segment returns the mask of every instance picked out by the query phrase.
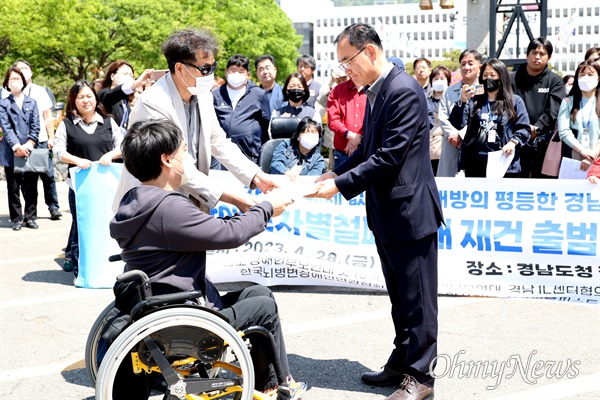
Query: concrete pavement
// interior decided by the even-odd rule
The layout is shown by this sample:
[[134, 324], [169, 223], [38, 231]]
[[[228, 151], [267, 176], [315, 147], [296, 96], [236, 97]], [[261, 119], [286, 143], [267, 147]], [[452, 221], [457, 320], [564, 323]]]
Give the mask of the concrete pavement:
[[[440, 297], [440, 325], [436, 390], [436, 399], [600, 399], [600, 306], [560, 303], [555, 301], [448, 297]], [[38, 230], [23, 229], [13, 233], [8, 220], [5, 183], [0, 182], [0, 400], [42, 399], [93, 399], [94, 393], [86, 378], [83, 356], [87, 334], [97, 315], [113, 298], [110, 290], [73, 288], [73, 275], [63, 272], [60, 267], [70, 225], [65, 182], [58, 183], [63, 220], [52, 222], [40, 196]], [[350, 399], [383, 400], [393, 392], [394, 388], [373, 388], [360, 383], [360, 373], [383, 366], [391, 349], [393, 337], [387, 295], [377, 292], [315, 287], [275, 287], [274, 291], [279, 303], [292, 372], [298, 380], [308, 380], [310, 388], [304, 400]], [[238, 285], [221, 285], [222, 290], [231, 290]]]

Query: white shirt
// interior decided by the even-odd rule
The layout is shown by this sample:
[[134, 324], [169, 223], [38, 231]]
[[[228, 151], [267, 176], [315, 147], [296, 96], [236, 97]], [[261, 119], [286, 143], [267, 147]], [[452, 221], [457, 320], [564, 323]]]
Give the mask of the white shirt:
[[228, 86], [227, 87], [227, 91], [230, 99], [232, 103], [232, 107], [235, 111], [236, 106], [240, 99], [245, 93], [248, 85], [244, 85], [242, 88], [238, 89], [233, 89]]

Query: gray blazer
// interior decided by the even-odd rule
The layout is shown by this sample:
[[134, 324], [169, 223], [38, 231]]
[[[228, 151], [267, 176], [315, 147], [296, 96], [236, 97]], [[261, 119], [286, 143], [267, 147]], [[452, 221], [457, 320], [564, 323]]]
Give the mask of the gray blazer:
[[466, 126], [459, 131], [449, 122], [449, 117], [455, 104], [460, 101], [463, 82], [461, 81], [454, 85], [450, 86], [445, 92], [440, 102], [438, 114], [439, 121], [443, 134], [442, 146], [437, 173], [437, 177], [455, 177], [458, 167], [459, 149], [448, 142], [449, 135], [458, 132], [461, 137], [464, 137], [466, 130]]

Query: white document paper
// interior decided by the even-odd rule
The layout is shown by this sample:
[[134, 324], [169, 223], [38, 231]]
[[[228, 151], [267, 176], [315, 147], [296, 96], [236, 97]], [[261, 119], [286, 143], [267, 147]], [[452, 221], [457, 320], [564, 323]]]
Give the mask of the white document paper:
[[488, 153], [488, 158], [486, 170], [486, 177], [491, 178], [503, 178], [514, 157], [514, 151], [508, 156], [504, 156], [501, 149], [498, 151]]
[[588, 171], [582, 171], [580, 168], [581, 161], [569, 158], [563, 157], [561, 163], [558, 179], [579, 179], [581, 180], [586, 179]]

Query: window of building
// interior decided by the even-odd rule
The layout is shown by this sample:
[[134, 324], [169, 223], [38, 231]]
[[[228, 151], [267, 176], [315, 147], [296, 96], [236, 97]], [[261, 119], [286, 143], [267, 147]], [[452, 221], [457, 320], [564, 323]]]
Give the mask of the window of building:
[[317, 59], [320, 60], [321, 60], [321, 52], [317, 52]]
[[[411, 15], [407, 16], [407, 23], [410, 24], [411, 22], [411, 16], [409, 16]], [[402, 18], [401, 16], [400, 18]], [[402, 24], [402, 21], [401, 22]]]
[[[399, 16], [399, 23], [402, 24], [404, 23], [404, 18], [403, 16]], [[409, 16], [408, 19], [410, 18]]]
[[591, 7], [589, 8], [587, 8], [587, 16], [592, 16], [592, 11]]
[[440, 36], [438, 31], [436, 31], [435, 34], [435, 39], [438, 40], [439, 40]]
[[421, 32], [421, 40], [425, 40], [425, 32]]
[[341, 25], [341, 18], [338, 18], [337, 21], [337, 26], [340, 27]]
[[583, 28], [584, 27], [580, 26], [578, 28], [578, 34], [581, 35], [583, 34]]
[[435, 21], [436, 23], [440, 22], [440, 16], [441, 15], [437, 14], [435, 16]]
[[442, 39], [445, 40], [447, 39], [447, 31], [442, 31]]
[[317, 36], [316, 38], [317, 44], [321, 44], [321, 36]]
[[332, 17], [330, 20], [330, 26], [332, 27], [336, 26], [334, 24], [334, 20]]
[[317, 19], [317, 27], [321, 27], [321, 20], [319, 19]]
[[586, 28], [586, 32], [588, 35], [591, 34], [591, 26], [587, 26]]
[[432, 32], [430, 32], [432, 31], [428, 32], [428, 40], [432, 40]]
[[329, 37], [325, 36], [323, 38], [323, 43], [326, 44], [328, 43], [328, 38]]
[[428, 22], [431, 23], [433, 22], [433, 17], [430, 13], [428, 16]]
[[576, 69], [575, 62], [576, 61], [570, 61], [569, 64], [569, 68], [570, 70], [574, 70]]
[[419, 33], [415, 32], [413, 37], [415, 41], [418, 40], [418, 34]]
[[398, 57], [402, 58], [404, 56], [404, 52], [401, 50], [400, 49], [398, 56]]
[[450, 35], [449, 36], [451, 40], [454, 40], [454, 31], [450, 31]]
[[375, 17], [371, 17], [371, 22], [374, 26], [375, 24], [376, 18]]
[[435, 56], [436, 58], [440, 57], [439, 49], [437, 47], [435, 50]]
[[390, 22], [390, 20], [389, 16], [386, 16], [385, 18], [385, 22], [388, 26]]
[[563, 10], [563, 17], [568, 17], [568, 10], [569, 9], [565, 8]]
[[346, 18], [344, 18], [344, 26], [348, 26], [348, 19]]
[[594, 15], [596, 16], [600, 16], [600, 7], [596, 7], [594, 10]]
[[581, 44], [578, 44], [578, 50], [581, 54], [583, 51], [583, 44], [579, 43]]
[[558, 18], [560, 17], [560, 9], [555, 9], [555, 17]]
[[425, 16], [423, 13], [421, 16], [421, 23], [425, 23]]
[[355, 18], [351, 18], [351, 24], [354, 24], [355, 22]]
[[392, 18], [392, 24], [395, 25], [397, 24], [397, 18], [398, 17], [394, 16]]
[[585, 9], [581, 8], [579, 10], [579, 16], [582, 17], [584, 16], [584, 10]]
[[419, 16], [415, 15], [413, 16], [413, 20], [415, 24], [418, 23], [418, 17]]
[[551, 27], [547, 27], [547, 34], [545, 35], [550, 36], [551, 36], [552, 32], [552, 28]]
[[443, 14], [442, 17], [442, 22], [447, 22], [447, 14]]
[[330, 52], [330, 59], [333, 60], [334, 58], [334, 52]]
[[594, 27], [594, 34], [599, 34], [599, 27], [600, 26], [596, 25]]
[[334, 35], [330, 35], [330, 43], [334, 43]]
[[323, 21], [323, 26], [326, 27], [328, 26], [328, 21], [329, 20], [325, 19]]

